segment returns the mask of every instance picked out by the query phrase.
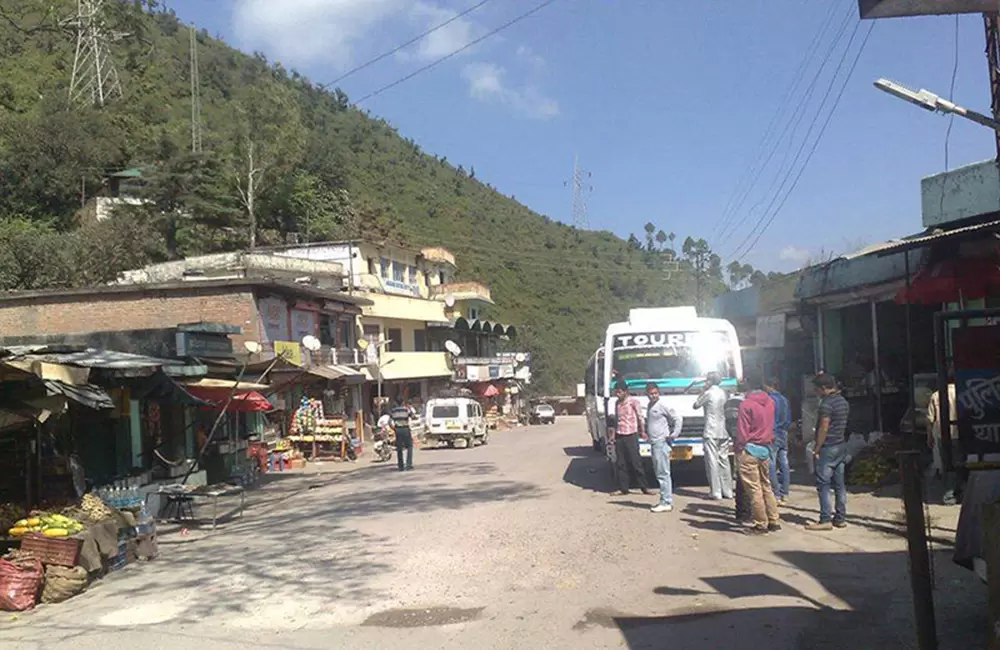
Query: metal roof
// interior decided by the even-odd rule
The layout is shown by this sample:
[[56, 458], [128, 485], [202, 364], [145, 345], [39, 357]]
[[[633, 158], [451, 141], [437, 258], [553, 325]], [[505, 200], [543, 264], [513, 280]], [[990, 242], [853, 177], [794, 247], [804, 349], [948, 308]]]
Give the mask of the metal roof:
[[102, 370], [119, 371], [145, 370], [161, 368], [170, 375], [189, 376], [204, 375], [208, 369], [203, 365], [187, 365], [180, 361], [151, 357], [116, 351], [60, 345], [23, 345], [0, 348], [0, 356], [7, 361], [43, 361], [57, 364]]

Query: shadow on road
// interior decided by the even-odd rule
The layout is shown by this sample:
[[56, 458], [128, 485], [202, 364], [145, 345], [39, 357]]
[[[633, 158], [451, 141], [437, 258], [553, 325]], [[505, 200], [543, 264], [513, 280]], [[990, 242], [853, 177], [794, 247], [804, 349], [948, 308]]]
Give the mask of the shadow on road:
[[[707, 576], [700, 579], [706, 589], [664, 586], [654, 588], [654, 594], [669, 598], [669, 609], [661, 616], [637, 616], [620, 612], [594, 610], [586, 613], [575, 629], [593, 626], [617, 627], [632, 650], [662, 648], [667, 638], [670, 647], [738, 650], [776, 647], [809, 650], [840, 650], [844, 648], [878, 648], [882, 650], [909, 650], [916, 647], [912, 606], [908, 586], [907, 557], [904, 552], [857, 553], [816, 553], [788, 551], [776, 553], [784, 562], [815, 579], [829, 595], [819, 600], [771, 575], [760, 573], [731, 576]], [[985, 603], [986, 590], [971, 574], [946, 561], [945, 553], [934, 555], [939, 571], [938, 588], [935, 592], [940, 649], [986, 648], [988, 625]], [[787, 605], [739, 607], [741, 599], [763, 597], [784, 600]], [[733, 602], [732, 608], [707, 607], [699, 601], [710, 595], [720, 595]]]

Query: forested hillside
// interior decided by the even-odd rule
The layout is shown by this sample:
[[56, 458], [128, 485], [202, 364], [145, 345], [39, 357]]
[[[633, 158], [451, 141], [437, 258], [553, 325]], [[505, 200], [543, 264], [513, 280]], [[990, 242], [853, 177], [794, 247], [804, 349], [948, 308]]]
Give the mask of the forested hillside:
[[[280, 242], [291, 232], [311, 241], [358, 236], [394, 240], [416, 246], [440, 243], [456, 252], [461, 276], [490, 284], [497, 306], [488, 317], [520, 325], [524, 343], [533, 351], [541, 390], [566, 391], [582, 378], [583, 367], [609, 321], [621, 318], [632, 305], [693, 304], [697, 291], [705, 301], [725, 286], [721, 262], [703, 240], [677, 239], [669, 230], [673, 215], [651, 215], [647, 231], [626, 241], [606, 232], [581, 231], [550, 220], [477, 180], [470, 160], [468, 169], [426, 153], [387, 123], [354, 108], [340, 90], [327, 91], [262, 56], [245, 55], [202, 32], [197, 34], [201, 91], [201, 152], [192, 153], [192, 131], [189, 30], [154, 0], [108, 1], [104, 13], [107, 32], [125, 34], [111, 46], [124, 93], [100, 107], [68, 99], [75, 44], [75, 0], [4, 0], [0, 6], [0, 289], [11, 289], [98, 283], [112, 279], [120, 270], [148, 262], [200, 253]], [[79, 227], [74, 217], [83, 200], [99, 192], [108, 174], [131, 168], [142, 169], [147, 207], [121, 212], [107, 222]], [[752, 269], [735, 265], [725, 281], [749, 282]]]

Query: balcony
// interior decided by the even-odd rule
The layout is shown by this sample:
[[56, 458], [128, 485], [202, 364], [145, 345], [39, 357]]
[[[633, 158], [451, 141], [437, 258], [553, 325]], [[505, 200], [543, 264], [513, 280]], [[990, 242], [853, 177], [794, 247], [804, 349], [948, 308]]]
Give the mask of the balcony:
[[390, 295], [370, 294], [366, 296], [374, 303], [370, 306], [363, 307], [363, 316], [425, 322], [446, 322], [445, 305], [439, 300]]
[[421, 255], [428, 261], [434, 263], [440, 263], [447, 264], [453, 267], [457, 266], [454, 254], [442, 247], [429, 247], [421, 249]]
[[292, 342], [267, 342], [261, 344], [261, 352], [251, 358], [251, 362], [270, 361], [279, 353], [284, 353], [286, 360], [291, 363], [305, 367], [320, 365], [336, 365], [358, 367], [365, 365], [367, 361], [365, 353], [358, 349], [342, 348], [325, 345], [315, 352], [310, 352], [298, 343]]
[[479, 302], [489, 304], [494, 304], [492, 300], [490, 288], [478, 282], [458, 282], [431, 286], [431, 297], [438, 300], [444, 300], [447, 296], [451, 296], [457, 301]]

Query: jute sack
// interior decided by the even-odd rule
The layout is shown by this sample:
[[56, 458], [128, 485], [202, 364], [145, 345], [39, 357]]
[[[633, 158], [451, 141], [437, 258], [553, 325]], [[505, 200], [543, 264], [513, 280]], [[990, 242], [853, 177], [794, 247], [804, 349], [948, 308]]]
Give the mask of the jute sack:
[[41, 601], [46, 604], [62, 602], [84, 591], [88, 583], [88, 575], [86, 570], [80, 566], [70, 568], [52, 565], [46, 567]]

